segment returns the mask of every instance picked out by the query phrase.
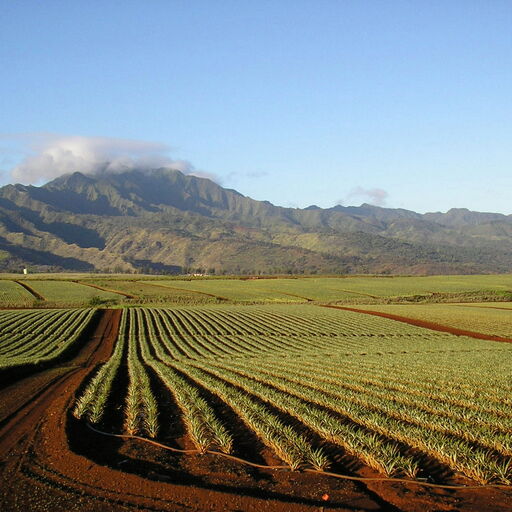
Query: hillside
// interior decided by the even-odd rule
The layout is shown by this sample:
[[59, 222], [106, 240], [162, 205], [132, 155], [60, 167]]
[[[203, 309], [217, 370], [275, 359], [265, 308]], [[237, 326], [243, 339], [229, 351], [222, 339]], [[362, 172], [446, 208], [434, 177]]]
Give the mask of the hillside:
[[60, 270], [144, 272], [172, 273], [197, 270], [220, 273], [469, 273], [506, 272], [512, 270], [512, 216], [455, 209], [442, 213], [419, 214], [408, 210], [382, 208], [366, 204], [356, 207], [337, 206], [328, 210], [313, 206], [303, 209], [277, 207], [266, 201], [257, 201], [208, 180], [168, 169], [159, 169], [149, 173], [135, 170], [114, 174], [86, 175], [75, 173], [60, 177], [42, 186], [7, 185], [0, 189], [0, 269], [16, 271], [27, 265], [35, 270]]

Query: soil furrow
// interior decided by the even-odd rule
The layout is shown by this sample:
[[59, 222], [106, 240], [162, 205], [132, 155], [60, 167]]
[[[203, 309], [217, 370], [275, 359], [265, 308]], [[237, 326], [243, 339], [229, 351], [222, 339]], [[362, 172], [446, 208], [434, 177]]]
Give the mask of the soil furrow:
[[510, 343], [512, 343], [512, 339], [498, 336], [490, 335], [473, 331], [469, 331], [435, 323], [387, 313], [369, 310], [363, 310], [356, 308], [343, 306], [327, 305], [322, 305], [319, 307], [323, 307], [348, 311], [386, 318], [415, 326], [424, 328], [435, 331], [444, 332], [455, 335], [471, 337], [477, 339]]
[[27, 284], [23, 282], [18, 280], [14, 280], [14, 282], [21, 286], [37, 299], [39, 300], [46, 301], [47, 299], [41, 294]]
[[104, 287], [91, 283], [76, 280], [75, 283], [93, 288], [102, 291], [104, 291], [117, 294], [125, 297], [131, 299], [139, 299], [139, 297], [135, 295], [124, 292], [117, 290]]

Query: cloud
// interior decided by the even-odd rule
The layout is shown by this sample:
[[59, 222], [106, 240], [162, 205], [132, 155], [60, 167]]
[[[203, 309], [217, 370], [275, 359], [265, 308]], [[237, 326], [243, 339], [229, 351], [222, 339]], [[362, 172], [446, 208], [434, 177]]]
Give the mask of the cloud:
[[[385, 190], [380, 188], [376, 188], [366, 189], [360, 186], [353, 189], [347, 196], [347, 200], [358, 197], [362, 198], [366, 198], [366, 201], [373, 205], [380, 206], [385, 206], [389, 193]], [[341, 200], [338, 204], [342, 204]]]
[[203, 178], [208, 179], [222, 185], [223, 180], [220, 177], [213, 173], [205, 171], [195, 170], [191, 170], [189, 171], [181, 171], [186, 174], [200, 178]]
[[216, 181], [214, 174], [197, 171], [189, 162], [181, 160], [174, 160], [169, 157], [170, 147], [165, 144], [146, 141], [106, 137], [99, 137], [73, 136], [50, 134], [27, 134], [29, 135], [3, 136], [4, 140], [9, 138], [24, 149], [24, 156], [20, 162], [10, 170], [10, 174], [14, 181], [25, 183], [38, 183], [52, 179], [64, 174], [78, 171], [87, 174], [115, 173], [133, 169], [148, 171], [163, 167], [175, 169], [188, 174], [200, 175]]

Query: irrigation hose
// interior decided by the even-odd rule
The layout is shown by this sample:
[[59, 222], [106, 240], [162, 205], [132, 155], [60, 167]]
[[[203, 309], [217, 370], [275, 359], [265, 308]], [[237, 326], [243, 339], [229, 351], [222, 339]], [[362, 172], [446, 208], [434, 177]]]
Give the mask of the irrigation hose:
[[124, 434], [117, 434], [109, 433], [96, 429], [89, 423], [86, 425], [92, 430], [97, 433], [108, 436], [113, 437], [139, 440], [170, 451], [177, 453], [193, 455], [191, 454], [209, 454], [216, 455], [260, 469], [289, 469], [289, 465], [282, 465], [270, 466], [257, 464], [225, 453], [211, 450], [206, 450], [202, 451], [197, 449], [189, 450], [177, 449], [149, 439], [134, 435]]
[[[490, 488], [512, 490], [510, 485], [493, 484], [471, 485], [460, 485], [438, 484], [401, 478], [371, 477], [360, 477], [345, 475], [313, 469], [306, 468], [301, 471], [347, 480], [365, 482], [383, 482], [400, 483], [420, 485], [425, 487], [455, 490], [477, 490], [486, 488]], [[153, 440], [134, 435], [109, 433], [99, 430], [87, 422], [88, 428], [99, 434], [112, 437], [127, 439], [134, 439], [177, 453], [192, 455], [193, 454], [208, 454], [220, 456], [246, 465], [260, 469], [284, 469], [292, 471], [288, 465], [279, 465], [273, 466], [257, 464], [231, 455], [216, 451], [210, 450], [186, 450], [174, 448], [163, 444]]]

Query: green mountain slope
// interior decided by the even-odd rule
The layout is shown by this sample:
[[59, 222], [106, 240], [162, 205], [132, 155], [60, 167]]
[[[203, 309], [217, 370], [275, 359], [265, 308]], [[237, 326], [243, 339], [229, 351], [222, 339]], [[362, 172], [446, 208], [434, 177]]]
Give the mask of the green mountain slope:
[[222, 273], [383, 273], [453, 273], [506, 272], [512, 269], [512, 217], [499, 214], [471, 212], [461, 209], [422, 215], [408, 210], [381, 208], [369, 205], [323, 209], [314, 206], [304, 209], [282, 208], [265, 201], [257, 201], [208, 180], [168, 169], [158, 169], [151, 172], [132, 170], [121, 173], [90, 176], [74, 173], [60, 177], [41, 187], [10, 185], [0, 188], [0, 270], [16, 270], [27, 265], [43, 270], [181, 272], [189, 270]]

